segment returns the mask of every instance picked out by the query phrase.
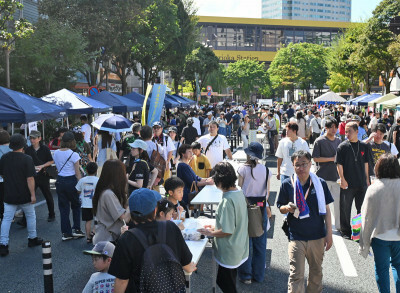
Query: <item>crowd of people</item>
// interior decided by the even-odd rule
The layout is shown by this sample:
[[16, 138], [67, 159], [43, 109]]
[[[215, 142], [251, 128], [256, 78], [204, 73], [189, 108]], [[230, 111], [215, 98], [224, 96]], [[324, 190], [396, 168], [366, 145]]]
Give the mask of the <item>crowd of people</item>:
[[[48, 206], [48, 222], [54, 222], [56, 215], [49, 181], [54, 176], [60, 217], [62, 241], [85, 237], [87, 243], [95, 245], [93, 249], [83, 252], [92, 256], [94, 267], [98, 272], [91, 277], [83, 292], [95, 292], [100, 284], [112, 286], [115, 292], [160, 292], [185, 292], [183, 270], [189, 273], [197, 269], [191, 254], [182, 236], [180, 220], [193, 216], [197, 211], [202, 216], [207, 207], [190, 205], [194, 189], [198, 190], [207, 185], [214, 185], [224, 193], [216, 211], [215, 226], [198, 229], [200, 233], [214, 240], [215, 261], [218, 265], [217, 283], [223, 292], [237, 292], [236, 279], [245, 284], [264, 281], [266, 271], [266, 250], [271, 208], [268, 199], [273, 174], [263, 162], [266, 153], [277, 165], [276, 178], [282, 182], [276, 204], [279, 211], [286, 215], [283, 229], [288, 238], [289, 271], [288, 292], [305, 292], [305, 259], [310, 267], [306, 292], [322, 292], [322, 266], [324, 254], [332, 245], [332, 233], [336, 230], [346, 239], [352, 239], [351, 213], [354, 200], [357, 212], [362, 218], [360, 253], [366, 257], [371, 246], [375, 256], [376, 278], [380, 292], [390, 292], [388, 267], [392, 266], [394, 271], [400, 269], [399, 202], [400, 167], [397, 158], [400, 147], [400, 119], [395, 121], [393, 112], [382, 113], [330, 105], [308, 105], [304, 104], [259, 106], [250, 105], [206, 107], [199, 109], [179, 109], [166, 115], [151, 125], [142, 125], [136, 116], [130, 133], [111, 133], [101, 130], [92, 131], [86, 116], [80, 117], [81, 125], [68, 129], [60, 128], [48, 145], [44, 143], [40, 131], [31, 131], [29, 135], [29, 147], [21, 134], [10, 135], [6, 130], [0, 130], [0, 213], [1, 222], [0, 256], [8, 256], [10, 227], [19, 206], [25, 215], [19, 223], [28, 229], [28, 247], [40, 246], [42, 239], [37, 235], [35, 207], [37, 187], [41, 190]], [[230, 141], [239, 137], [247, 157], [235, 170], [231, 162], [233, 158]], [[248, 212], [251, 207], [259, 207], [261, 232], [249, 238], [250, 227], [253, 223]], [[256, 133], [263, 133], [268, 144], [268, 149], [258, 142]], [[150, 272], [142, 260], [144, 255], [150, 267], [159, 268]], [[400, 281], [394, 273], [396, 288], [400, 292]], [[154, 273], [163, 278], [160, 282], [154, 282]], [[81, 221], [85, 222], [85, 232], [81, 231]], [[165, 262], [160, 254], [169, 256]], [[69, 217], [72, 210], [72, 225]]]

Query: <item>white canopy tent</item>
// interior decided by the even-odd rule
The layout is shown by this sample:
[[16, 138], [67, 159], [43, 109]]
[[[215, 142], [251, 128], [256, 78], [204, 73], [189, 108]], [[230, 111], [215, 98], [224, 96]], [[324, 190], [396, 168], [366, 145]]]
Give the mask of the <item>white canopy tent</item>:
[[341, 103], [346, 102], [346, 99], [345, 99], [337, 94], [333, 92], [328, 92], [326, 93], [315, 99], [314, 98], [314, 102], [322, 103], [324, 102], [337, 103]]

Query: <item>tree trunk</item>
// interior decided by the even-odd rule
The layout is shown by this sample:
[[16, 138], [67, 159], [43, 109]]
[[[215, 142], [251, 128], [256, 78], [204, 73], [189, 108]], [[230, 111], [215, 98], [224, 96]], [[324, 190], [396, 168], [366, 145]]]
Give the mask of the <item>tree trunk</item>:
[[365, 92], [368, 94], [370, 94], [371, 88], [370, 82], [369, 78], [370, 74], [367, 70], [365, 78]]

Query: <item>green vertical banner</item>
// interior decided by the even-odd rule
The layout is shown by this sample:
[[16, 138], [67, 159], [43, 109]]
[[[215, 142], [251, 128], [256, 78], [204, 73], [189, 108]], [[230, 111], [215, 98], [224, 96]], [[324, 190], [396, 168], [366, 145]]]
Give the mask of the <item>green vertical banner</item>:
[[150, 102], [150, 104], [148, 116], [148, 123], [147, 123], [150, 127], [155, 122], [160, 120], [164, 103], [165, 95], [167, 89], [167, 85], [155, 84], [153, 87]]

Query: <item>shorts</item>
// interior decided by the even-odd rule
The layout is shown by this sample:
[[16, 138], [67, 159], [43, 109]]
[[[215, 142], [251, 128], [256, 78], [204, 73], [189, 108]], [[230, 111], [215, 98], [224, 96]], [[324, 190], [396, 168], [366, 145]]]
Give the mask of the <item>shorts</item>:
[[81, 208], [82, 217], [82, 221], [89, 221], [93, 220], [93, 215], [92, 208]]

